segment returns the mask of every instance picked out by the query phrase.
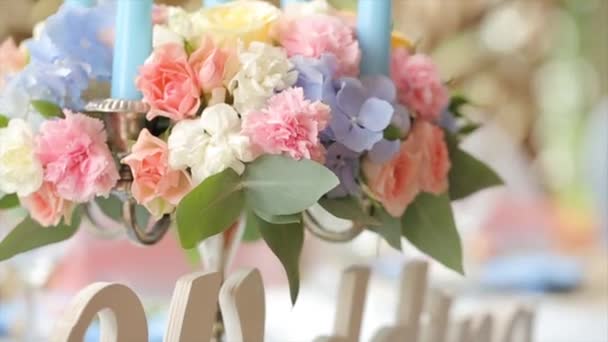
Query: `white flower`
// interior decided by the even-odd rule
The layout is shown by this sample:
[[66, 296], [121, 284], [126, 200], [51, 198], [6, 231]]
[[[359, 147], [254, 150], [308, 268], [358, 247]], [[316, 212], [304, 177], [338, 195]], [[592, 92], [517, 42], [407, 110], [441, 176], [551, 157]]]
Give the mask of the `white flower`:
[[169, 164], [171, 168], [178, 169], [190, 168], [194, 183], [198, 184], [203, 182], [206, 178], [230, 168], [239, 174], [243, 173], [245, 169], [244, 162], [251, 162], [254, 158], [249, 138], [241, 134], [241, 123], [237, 112], [229, 105], [222, 103], [204, 109], [201, 117], [195, 120], [182, 120], [174, 127], [168, 140], [169, 156]]
[[179, 34], [174, 32], [165, 26], [163, 25], [155, 25], [153, 29], [153, 47], [156, 48], [163, 45], [171, 43], [177, 44], [183, 46], [185, 42], [183, 37]]
[[191, 43], [195, 40], [199, 39], [202, 33], [192, 24], [192, 14], [186, 11], [180, 7], [169, 7], [168, 14], [167, 22], [168, 30], [182, 37]]
[[286, 15], [291, 16], [305, 16], [317, 14], [330, 14], [334, 9], [328, 4], [326, 0], [311, 0], [313, 1], [297, 2], [291, 2], [286, 6], [285, 11]]
[[298, 75], [283, 49], [259, 42], [252, 42], [247, 49], [240, 48], [239, 59], [241, 66], [240, 70], [229, 83], [229, 89], [233, 91], [234, 101], [234, 106], [238, 112], [244, 115], [250, 110], [259, 109], [265, 105], [267, 99], [271, 97], [275, 92], [287, 89], [295, 83]]
[[25, 197], [36, 191], [41, 187], [43, 180], [43, 168], [34, 151], [35, 146], [34, 137], [31, 129], [25, 121], [21, 119], [13, 119], [9, 121], [8, 126], [0, 129], [0, 192], [11, 194], [16, 192], [19, 196]]

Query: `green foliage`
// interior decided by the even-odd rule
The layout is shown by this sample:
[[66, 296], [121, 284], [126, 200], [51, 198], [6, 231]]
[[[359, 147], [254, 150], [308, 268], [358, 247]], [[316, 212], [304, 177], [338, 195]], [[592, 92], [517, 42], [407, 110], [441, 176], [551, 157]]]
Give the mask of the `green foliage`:
[[259, 217], [252, 211], [248, 209], [246, 216], [246, 222], [245, 229], [242, 240], [245, 242], [253, 242], [257, 241], [262, 238], [261, 234], [258, 227], [258, 223]]
[[17, 195], [15, 194], [10, 194], [8, 195], [3, 196], [5, 197], [0, 198], [0, 209], [11, 209], [16, 207], [20, 205], [19, 199]]
[[259, 158], [248, 166], [243, 177], [243, 184], [246, 189], [247, 204], [257, 213], [274, 216], [290, 215], [302, 212], [313, 205], [326, 193], [338, 185], [339, 181], [333, 172], [322, 165], [313, 161], [304, 159], [297, 161], [288, 157], [267, 155]]
[[301, 213], [290, 215], [268, 215], [264, 213], [260, 212], [255, 212], [256, 215], [260, 218], [267, 222], [275, 224], [283, 224], [298, 223], [302, 221], [302, 218]]
[[57, 105], [51, 102], [42, 100], [35, 100], [31, 102], [32, 107], [37, 111], [43, 116], [47, 118], [51, 118], [62, 117], [64, 116], [62, 109]]
[[245, 197], [239, 176], [231, 168], [208, 178], [183, 198], [177, 209], [177, 220], [179, 237], [182, 247], [186, 249], [193, 249], [200, 241], [223, 232], [227, 229], [236, 221], [243, 210]]
[[435, 196], [431, 194], [421, 193], [407, 209], [405, 213], [401, 219], [403, 235], [415, 246], [421, 251], [447, 267], [462, 274], [464, 274], [462, 248], [460, 238], [456, 228], [451, 207], [450, 199], [446, 194], [439, 196]]
[[0, 243], [0, 261], [9, 259], [17, 255], [28, 251], [55, 243], [63, 241], [73, 236], [79, 228], [81, 221], [81, 211], [78, 207], [73, 213], [72, 218], [70, 223], [63, 222], [55, 227], [44, 227], [35, 221], [30, 217], [26, 218], [9, 233]]
[[6, 116], [0, 114], [0, 128], [3, 128], [8, 126], [9, 120]]
[[398, 140], [401, 138], [401, 132], [399, 128], [393, 125], [389, 125], [383, 132], [384, 138], [391, 141]]
[[374, 210], [374, 217], [380, 224], [376, 227], [373, 228], [374, 231], [384, 238], [384, 239], [390, 246], [399, 251], [403, 250], [402, 249], [402, 240], [401, 242], [402, 228], [401, 221], [399, 218], [395, 218], [390, 215], [382, 208], [376, 207]]
[[248, 218], [261, 234], [263, 238], [269, 247], [282, 264], [286, 272], [289, 284], [292, 303], [295, 304], [299, 293], [300, 284], [299, 269], [299, 263], [304, 241], [304, 228], [302, 223], [280, 224], [272, 224], [261, 219], [255, 215], [252, 215]]
[[374, 226], [380, 225], [380, 221], [366, 214], [356, 198], [352, 197], [344, 197], [335, 199], [323, 198], [318, 202], [324, 209], [336, 217], [347, 220], [356, 221], [367, 225]]
[[446, 142], [448, 146], [450, 160], [452, 165], [449, 174], [449, 192], [451, 200], [456, 200], [461, 199], [483, 189], [494, 186], [502, 185], [503, 181], [492, 169], [474, 157], [459, 148], [457, 138], [446, 134]]

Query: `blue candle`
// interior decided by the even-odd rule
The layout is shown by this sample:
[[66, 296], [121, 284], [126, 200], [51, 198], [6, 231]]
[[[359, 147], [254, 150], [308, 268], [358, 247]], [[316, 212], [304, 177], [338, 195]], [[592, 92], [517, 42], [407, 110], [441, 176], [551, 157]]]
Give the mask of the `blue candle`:
[[389, 75], [391, 43], [392, 9], [392, 0], [359, 0], [358, 5], [357, 30], [359, 43], [362, 51], [361, 72], [362, 75], [376, 75], [380, 74]]
[[229, 2], [232, 0], [203, 0], [203, 6], [206, 7], [212, 7], [218, 5], [224, 4]]
[[112, 87], [112, 98], [118, 99], [133, 100], [141, 99], [142, 95], [135, 87], [135, 81], [140, 67], [150, 55], [152, 50], [152, 6], [153, 0], [117, 0], [117, 9], [115, 42], [113, 64]]
[[80, 5], [84, 6], [89, 7], [93, 6], [95, 4], [95, 0], [65, 0], [64, 3], [72, 5], [72, 4], [76, 5]]
[[305, 2], [308, 0], [281, 0], [281, 7], [284, 8], [290, 4], [293, 3], [301, 2]]

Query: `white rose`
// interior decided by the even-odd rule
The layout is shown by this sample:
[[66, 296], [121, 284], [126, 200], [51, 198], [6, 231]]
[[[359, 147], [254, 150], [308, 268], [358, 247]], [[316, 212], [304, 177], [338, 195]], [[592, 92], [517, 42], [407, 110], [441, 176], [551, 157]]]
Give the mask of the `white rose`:
[[234, 98], [234, 106], [240, 114], [245, 114], [249, 111], [262, 108], [266, 102], [275, 92], [284, 90], [292, 86], [297, 80], [298, 73], [294, 69], [294, 65], [290, 62], [284, 49], [259, 42], [252, 42], [247, 49], [240, 47], [239, 59], [241, 67], [229, 84], [229, 89], [232, 90]]
[[239, 174], [243, 173], [245, 169], [245, 162], [249, 162], [254, 159], [249, 138], [241, 134], [241, 121], [236, 111], [231, 106], [221, 103], [205, 109], [200, 118], [193, 120], [182, 120], [174, 127], [168, 140], [169, 156], [169, 165], [175, 169], [191, 169], [193, 181], [197, 184], [203, 182], [206, 178], [230, 168]]
[[21, 119], [13, 119], [9, 121], [8, 126], [0, 129], [0, 192], [9, 193], [9, 194], [16, 193], [21, 197], [25, 197], [36, 191], [41, 187], [43, 180], [43, 169], [41, 164], [34, 152], [35, 143], [33, 134], [31, 129], [25, 121]]

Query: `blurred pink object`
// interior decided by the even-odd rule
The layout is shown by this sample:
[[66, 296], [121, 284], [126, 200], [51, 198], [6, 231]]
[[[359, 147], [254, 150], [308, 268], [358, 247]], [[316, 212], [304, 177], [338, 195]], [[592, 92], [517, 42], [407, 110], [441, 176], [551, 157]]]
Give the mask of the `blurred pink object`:
[[4, 85], [7, 77], [21, 70], [26, 66], [27, 62], [27, 54], [21, 49], [17, 46], [13, 38], [7, 38], [0, 46], [0, 90]]

